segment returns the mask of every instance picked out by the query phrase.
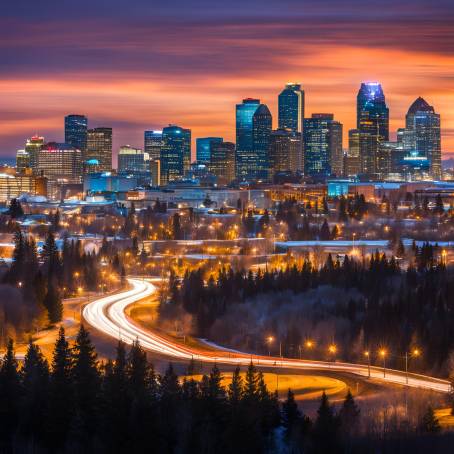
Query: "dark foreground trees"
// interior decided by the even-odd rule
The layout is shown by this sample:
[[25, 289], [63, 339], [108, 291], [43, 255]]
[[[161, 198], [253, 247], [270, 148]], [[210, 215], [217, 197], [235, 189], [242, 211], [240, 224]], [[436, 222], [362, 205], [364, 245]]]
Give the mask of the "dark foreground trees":
[[[208, 374], [197, 380], [193, 376], [180, 380], [171, 364], [162, 376], [156, 374], [140, 345], [136, 342], [128, 351], [123, 343], [118, 344], [115, 361], [99, 362], [87, 331], [81, 327], [72, 347], [67, 343], [63, 328], [59, 332], [50, 366], [37, 345], [30, 343], [24, 361], [19, 365], [15, 358], [13, 343], [9, 343], [0, 368], [0, 452], [73, 453], [269, 453], [278, 452], [301, 453], [324, 453], [370, 452], [373, 446], [380, 447], [379, 443], [360, 434], [360, 412], [350, 391], [338, 411], [329, 403], [327, 395], [323, 394], [317, 414], [313, 421], [300, 411], [291, 390], [281, 406], [276, 395], [268, 391], [263, 374], [250, 363], [243, 377], [237, 367], [227, 388], [223, 386], [221, 373], [216, 364]], [[433, 410], [428, 408], [413, 436], [425, 437], [434, 436], [440, 429]]]

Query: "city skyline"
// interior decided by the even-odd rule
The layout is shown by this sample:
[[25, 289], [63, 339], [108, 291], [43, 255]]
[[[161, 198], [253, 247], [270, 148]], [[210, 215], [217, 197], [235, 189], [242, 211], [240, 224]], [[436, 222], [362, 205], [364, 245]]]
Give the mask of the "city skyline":
[[[37, 133], [48, 140], [63, 141], [63, 116], [72, 113], [87, 115], [91, 127], [112, 126], [114, 130], [114, 155], [124, 143], [143, 148], [143, 130], [161, 129], [171, 122], [192, 130], [194, 159], [196, 137], [219, 136], [230, 142], [235, 139], [235, 120], [234, 105], [247, 97], [257, 97], [270, 108], [273, 118], [273, 129], [277, 128], [277, 96], [286, 82], [300, 82], [306, 94], [306, 118], [317, 112], [332, 112], [344, 126], [344, 149], [348, 141], [346, 131], [355, 127], [356, 116], [355, 99], [359, 84], [364, 81], [377, 81], [382, 84], [390, 111], [390, 131], [393, 138], [397, 129], [405, 126], [405, 114], [413, 101], [420, 95], [441, 114], [442, 122], [442, 148], [445, 158], [454, 151], [454, 93], [452, 87], [452, 7], [447, 1], [436, 1], [428, 7], [422, 1], [393, 3], [386, 1], [378, 7], [370, 6], [366, 11], [355, 1], [317, 5], [313, 1], [305, 2], [304, 11], [295, 1], [288, 1], [278, 7], [267, 4], [258, 12], [254, 1], [247, 1], [240, 9], [236, 2], [216, 10], [207, 8], [207, 2], [197, 2], [189, 8], [177, 1], [150, 12], [142, 2], [136, 2], [125, 12], [119, 2], [114, 2], [108, 12], [96, 5], [89, 9], [93, 17], [104, 12], [93, 28], [83, 12], [88, 3], [79, 3], [79, 11], [70, 10], [70, 6], [56, 7], [45, 1], [38, 11], [21, 8], [20, 4], [6, 6], [1, 35], [6, 45], [0, 48], [1, 63], [0, 92], [3, 101], [0, 110], [0, 155], [13, 156], [27, 138]], [[121, 23], [122, 34], [116, 33]]]

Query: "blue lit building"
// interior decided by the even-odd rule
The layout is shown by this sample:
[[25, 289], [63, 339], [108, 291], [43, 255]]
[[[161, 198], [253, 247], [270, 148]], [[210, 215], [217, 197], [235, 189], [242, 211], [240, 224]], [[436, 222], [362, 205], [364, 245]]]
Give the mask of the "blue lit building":
[[408, 139], [405, 145], [408, 153], [413, 153], [413, 157], [418, 156], [422, 158], [426, 158], [430, 166], [430, 173], [434, 179], [441, 179], [441, 145], [440, 122], [440, 115], [435, 112], [434, 108], [427, 103], [423, 98], [419, 97], [413, 102], [408, 111], [406, 117], [406, 136]]
[[247, 98], [240, 104], [236, 104], [236, 175], [238, 179], [244, 179], [248, 178], [249, 170], [254, 162], [253, 149], [253, 116], [260, 104], [260, 100], [258, 99]]
[[362, 138], [360, 146], [361, 173], [368, 176], [373, 177], [379, 173], [377, 167], [377, 157], [379, 153], [380, 142], [389, 141], [389, 110], [386, 104], [385, 96], [382, 88], [380, 84], [376, 82], [369, 82], [367, 83], [362, 83], [357, 96], [357, 128]]
[[162, 135], [161, 162], [161, 185], [165, 185], [174, 180], [184, 177], [186, 173], [190, 170], [191, 158], [191, 130], [182, 128], [174, 125], [171, 125], [163, 129]]
[[303, 129], [305, 106], [305, 96], [304, 92], [301, 88], [301, 85], [296, 83], [288, 83], [282, 92], [278, 95], [278, 121], [279, 129], [288, 129], [292, 131], [301, 133]]
[[65, 117], [64, 125], [65, 127], [65, 143], [70, 145], [77, 149], [81, 150], [82, 153], [85, 153], [87, 146], [87, 131], [88, 121], [86, 116], [80, 115], [72, 114]]
[[206, 137], [204, 138], [196, 138], [196, 157], [197, 163], [202, 164], [208, 164], [211, 159], [211, 154], [212, 144], [217, 143], [222, 143], [224, 138], [216, 137]]
[[254, 179], [265, 180], [269, 179], [269, 170], [270, 138], [272, 130], [272, 116], [268, 107], [264, 104], [260, 104], [253, 116], [253, 161], [251, 166], [248, 171], [250, 177]]

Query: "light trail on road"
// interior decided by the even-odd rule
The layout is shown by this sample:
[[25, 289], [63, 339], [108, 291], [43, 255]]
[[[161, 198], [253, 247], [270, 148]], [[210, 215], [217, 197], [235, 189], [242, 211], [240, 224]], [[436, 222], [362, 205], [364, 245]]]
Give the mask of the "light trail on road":
[[[365, 378], [369, 376], [368, 366], [359, 364], [336, 362], [314, 361], [265, 356], [222, 350], [210, 351], [182, 345], [152, 331], [143, 329], [126, 314], [126, 308], [134, 303], [151, 296], [155, 293], [156, 288], [151, 282], [131, 278], [127, 280], [133, 289], [98, 299], [86, 305], [83, 310], [83, 317], [92, 326], [98, 330], [116, 339], [120, 339], [129, 345], [137, 340], [144, 349], [172, 358], [183, 360], [194, 360], [222, 365], [247, 365], [251, 360], [256, 365], [265, 367], [307, 370], [320, 370], [349, 373]], [[387, 369], [384, 377], [384, 369], [380, 367], [370, 366], [370, 378], [386, 383], [395, 384], [447, 393], [451, 391], [451, 386], [448, 381], [428, 376], [409, 373], [408, 375], [402, 371]]]

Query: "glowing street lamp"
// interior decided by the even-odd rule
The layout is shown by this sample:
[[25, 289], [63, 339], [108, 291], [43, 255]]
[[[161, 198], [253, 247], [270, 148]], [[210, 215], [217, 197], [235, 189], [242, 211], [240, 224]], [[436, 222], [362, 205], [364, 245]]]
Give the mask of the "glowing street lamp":
[[368, 365], [368, 378], [370, 378], [370, 352], [365, 350], [364, 355], [367, 359]]
[[268, 336], [266, 340], [268, 344], [269, 356], [271, 356], [270, 351], [271, 345], [274, 340], [274, 337], [272, 336]]
[[335, 358], [337, 351], [337, 346], [333, 343], [334, 344], [329, 345], [328, 350], [329, 354], [333, 356], [333, 360], [335, 360]]
[[380, 349], [379, 352], [379, 356], [382, 358], [383, 362], [383, 377], [386, 378], [386, 361], [387, 351], [384, 349]]
[[305, 343], [306, 348], [311, 349], [314, 347], [314, 342], [311, 340], [307, 340]]
[[406, 379], [406, 383], [407, 385], [409, 380], [408, 377], [408, 356], [416, 358], [420, 356], [421, 355], [421, 351], [417, 348], [415, 348], [410, 352], [407, 351], [405, 354], [405, 367]]

